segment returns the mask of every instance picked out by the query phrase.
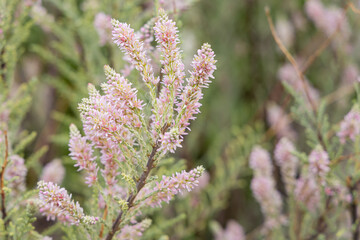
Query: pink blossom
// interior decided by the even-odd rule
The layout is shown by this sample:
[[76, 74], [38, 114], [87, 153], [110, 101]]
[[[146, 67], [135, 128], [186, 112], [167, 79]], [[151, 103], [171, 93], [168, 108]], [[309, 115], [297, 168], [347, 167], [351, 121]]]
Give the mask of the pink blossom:
[[347, 138], [348, 138], [353, 141], [355, 141], [356, 137], [360, 134], [360, 113], [357, 107], [355, 107], [345, 116], [343, 121], [340, 124], [340, 129], [337, 133], [338, 138], [339, 137], [341, 144], [345, 144]]
[[86, 172], [86, 183], [91, 187], [97, 180], [97, 176], [98, 168], [96, 163], [96, 159], [93, 155], [92, 144], [88, 143], [86, 137], [81, 136], [79, 131], [74, 124], [70, 124], [70, 139], [69, 143], [70, 157], [76, 161], [75, 167], [79, 167], [78, 171], [85, 170]]
[[143, 188], [139, 194], [138, 198], [144, 197], [150, 195], [149, 197], [144, 200], [141, 204], [144, 205], [149, 205], [153, 207], [161, 207], [161, 203], [164, 202], [168, 203], [175, 195], [181, 193], [185, 190], [189, 192], [193, 190], [199, 183], [199, 179], [204, 171], [204, 167], [200, 166], [188, 172], [184, 171], [180, 173], [177, 172], [170, 177], [168, 176], [163, 176], [161, 181], [156, 183], [156, 187], [150, 186]]
[[125, 23], [121, 23], [113, 18], [112, 21], [113, 29], [112, 34], [114, 43], [118, 45], [123, 52], [128, 55], [131, 60], [131, 62], [140, 73], [145, 83], [151, 83], [154, 85], [158, 84], [159, 79], [154, 77], [153, 69], [150, 63], [148, 58], [146, 56], [146, 52], [144, 48], [144, 43], [140, 41], [138, 37], [135, 34], [133, 29], [129, 25]]
[[40, 213], [41, 211], [48, 219], [55, 220], [55, 218], [64, 223], [72, 225], [77, 225], [80, 223], [90, 224], [94, 224], [98, 221], [97, 217], [86, 216], [83, 211], [78, 202], [74, 202], [71, 197], [64, 188], [61, 188], [57, 185], [51, 182], [38, 181]]
[[181, 59], [180, 50], [178, 46], [179, 42], [178, 34], [178, 30], [175, 22], [169, 19], [163, 12], [158, 21], [157, 20], [154, 27], [156, 43], [158, 43], [158, 48], [161, 53], [162, 60], [159, 62], [163, 65], [161, 72], [163, 75], [161, 82], [163, 86], [158, 97], [157, 102], [158, 106], [157, 107], [158, 111], [157, 115], [158, 119], [153, 119], [153, 122], [159, 122], [158, 125], [162, 126], [172, 118], [174, 101], [180, 92], [184, 81], [185, 72], [184, 71], [184, 65]]
[[52, 182], [57, 184], [61, 184], [63, 180], [65, 173], [65, 169], [62, 164], [60, 159], [55, 159], [45, 165], [42, 172], [41, 179], [42, 180], [46, 182]]
[[174, 152], [177, 147], [179, 147], [183, 139], [183, 135], [187, 135], [186, 130], [189, 129], [190, 120], [194, 120], [196, 118], [194, 115], [199, 113], [201, 104], [199, 102], [203, 95], [201, 91], [202, 88], [206, 88], [210, 82], [210, 78], [214, 78], [213, 73], [216, 68], [215, 64], [216, 60], [214, 59], [215, 55], [209, 44], [204, 44], [194, 57], [192, 64], [193, 69], [190, 77], [187, 81], [189, 83], [185, 87], [181, 95], [179, 95], [179, 102], [177, 105], [177, 109], [178, 115], [175, 121], [175, 125], [171, 128], [169, 132], [162, 134], [161, 139], [162, 147], [161, 145], [160, 151], [168, 152], [166, 151]]

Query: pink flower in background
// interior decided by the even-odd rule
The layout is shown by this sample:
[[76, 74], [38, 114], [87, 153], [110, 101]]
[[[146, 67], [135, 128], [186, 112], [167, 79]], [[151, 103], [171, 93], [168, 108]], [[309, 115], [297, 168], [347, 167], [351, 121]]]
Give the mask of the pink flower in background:
[[11, 195], [16, 195], [26, 190], [25, 178], [26, 178], [27, 173], [27, 169], [25, 165], [25, 162], [23, 158], [17, 155], [13, 155], [9, 157], [9, 162], [5, 170], [4, 177], [9, 183], [8, 183], [7, 187], [11, 189], [12, 191]]
[[346, 139], [351, 139], [349, 140], [355, 141], [356, 137], [360, 134], [360, 113], [357, 107], [355, 107], [345, 116], [343, 121], [340, 124], [340, 130], [336, 133], [339, 138], [341, 143], [344, 144], [346, 143]]
[[[289, 85], [296, 91], [300, 92], [304, 98], [308, 103], [308, 98], [306, 92], [303, 81], [299, 78], [297, 73], [293, 66], [289, 63], [287, 63], [283, 65], [283, 66], [279, 68], [277, 76], [280, 81], [284, 82]], [[308, 92], [309, 96], [313, 102], [317, 103], [319, 100], [319, 94], [317, 90], [311, 85], [307, 79], [305, 79], [305, 85]], [[302, 65], [298, 63], [299, 67], [300, 66]]]
[[286, 188], [288, 194], [292, 193], [293, 190], [295, 186], [297, 166], [299, 162], [298, 158], [291, 153], [296, 150], [292, 142], [286, 138], [282, 138], [277, 144], [274, 151], [274, 154], [277, 165], [280, 167], [282, 178]]
[[329, 163], [330, 165], [329, 157], [326, 151], [323, 150], [322, 147], [319, 146], [311, 152], [309, 156], [309, 170], [312, 175], [319, 180], [322, 185], [325, 185], [325, 178], [327, 174], [330, 170]]
[[345, 84], [352, 84], [356, 83], [356, 82], [359, 77], [359, 71], [357, 67], [353, 64], [348, 64], [345, 68], [343, 73], [342, 76], [342, 82]]
[[111, 21], [111, 17], [102, 12], [99, 12], [95, 17], [94, 22], [94, 26], [99, 36], [100, 40], [100, 45], [102, 46], [106, 44], [107, 43], [111, 42], [111, 38], [112, 38], [111, 34], [112, 26]]
[[140, 240], [142, 236], [144, 231], [149, 228], [151, 224], [151, 220], [150, 219], [146, 219], [138, 223], [136, 221], [135, 224], [130, 225], [126, 225], [122, 228], [120, 232], [117, 236], [117, 239], [128, 240]]
[[64, 178], [65, 174], [65, 169], [63, 165], [62, 164], [60, 159], [55, 159], [53, 160], [47, 164], [45, 166], [43, 169], [42, 174], [40, 179], [46, 182], [52, 182], [60, 185], [62, 182]]
[[292, 129], [291, 125], [291, 121], [292, 122], [290, 118], [284, 111], [281, 107], [274, 103], [269, 103], [271, 104], [268, 104], [266, 109], [267, 113], [267, 119], [268, 123], [273, 130], [276, 134], [278, 138], [286, 137], [292, 140], [296, 139], [296, 132]]
[[281, 19], [276, 22], [276, 27], [275, 25], [276, 31], [277, 33], [283, 43], [286, 47], [290, 47], [293, 45], [295, 37], [294, 27], [290, 21], [283, 19]]
[[215, 240], [244, 240], [246, 239], [244, 231], [241, 225], [235, 221], [233, 220], [229, 220], [227, 223], [227, 224], [225, 229], [217, 229], [217, 231], [215, 233]]
[[255, 198], [260, 205], [263, 214], [265, 218], [265, 227], [269, 229], [276, 228], [283, 223], [283, 217], [281, 216], [282, 206], [282, 202], [281, 197], [279, 193], [276, 189], [275, 183], [272, 176], [268, 177], [260, 176], [254, 176], [251, 182], [251, 189]]
[[308, 0], [305, 5], [305, 10], [309, 18], [313, 21], [317, 28], [323, 31], [327, 36], [331, 36], [336, 30], [339, 25], [340, 29], [340, 37], [346, 40], [349, 38], [350, 32], [348, 23], [346, 18], [344, 18], [342, 9], [334, 6], [325, 7], [320, 0]]
[[195, 0], [159, 0], [160, 7], [166, 10], [166, 11], [175, 12], [177, 13], [184, 10], [188, 9]]
[[297, 202], [302, 204], [310, 210], [312, 211], [316, 209], [318, 206], [320, 202], [320, 190], [317, 185], [315, 180], [311, 177], [306, 177], [308, 178], [300, 178], [296, 181], [296, 185], [294, 193], [295, 195], [295, 199]]

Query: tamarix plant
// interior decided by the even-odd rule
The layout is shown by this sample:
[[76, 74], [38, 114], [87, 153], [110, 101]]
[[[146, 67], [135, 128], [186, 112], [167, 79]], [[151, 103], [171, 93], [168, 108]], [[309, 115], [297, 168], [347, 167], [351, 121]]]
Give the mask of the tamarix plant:
[[107, 82], [101, 85], [102, 94], [90, 83], [88, 87], [89, 97], [82, 100], [79, 106], [84, 133], [83, 137], [75, 125], [70, 125], [70, 156], [76, 162], [76, 166], [85, 173], [86, 184], [93, 189], [96, 197], [90, 212], [93, 216], [86, 215], [78, 203], [73, 201], [67, 191], [53, 183], [41, 181], [38, 184], [41, 212], [49, 218], [78, 227], [82, 231], [72, 231], [68, 233], [70, 238], [89, 239], [112, 239], [116, 236], [121, 239], [138, 239], [151, 223], [150, 219], [140, 220], [147, 208], [161, 207], [162, 202], [169, 202], [175, 195], [184, 191], [191, 191], [198, 183], [198, 179], [205, 169], [200, 166], [188, 172], [174, 173], [170, 176], [162, 176], [159, 181], [155, 170], [169, 151], [173, 153], [181, 144], [191, 121], [195, 119], [201, 105], [199, 101], [203, 97], [202, 89], [208, 87], [215, 68], [215, 55], [209, 44], [205, 44], [199, 49], [192, 62], [190, 76], [186, 79], [179, 46], [178, 30], [175, 22], [160, 10], [160, 16], [155, 20], [154, 33], [161, 56], [161, 72], [159, 77], [155, 75], [144, 44], [129, 25], [112, 19], [112, 39], [127, 56], [134, 68], [138, 70], [150, 96], [138, 96], [138, 92], [127, 79], [108, 66], [104, 67]]

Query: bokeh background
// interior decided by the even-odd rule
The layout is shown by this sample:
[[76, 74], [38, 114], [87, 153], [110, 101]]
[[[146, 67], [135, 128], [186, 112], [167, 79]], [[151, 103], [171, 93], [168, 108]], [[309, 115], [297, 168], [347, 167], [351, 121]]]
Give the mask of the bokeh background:
[[[318, 50], [324, 47], [304, 72], [317, 97], [329, 97], [330, 115], [333, 122], [340, 121], [344, 113], [348, 111], [345, 107], [354, 92], [347, 85], [356, 81], [358, 75], [359, 49], [359, 15], [346, 8], [343, 1], [321, 1], [322, 5], [332, 13], [324, 20], [317, 20], [315, 10], [307, 9], [305, 0], [288, 1], [272, 0], [209, 0], [183, 1], [169, 0], [162, 3], [178, 23], [185, 64], [188, 68], [193, 55], [203, 42], [209, 42], [216, 53], [217, 67], [213, 83], [205, 90], [200, 115], [191, 124], [191, 132], [185, 138], [183, 146], [173, 157], [189, 168], [203, 164], [209, 174], [204, 189], [194, 197], [188, 196], [178, 199], [162, 210], [166, 216], [154, 210], [153, 217], [158, 224], [168, 218], [174, 221], [166, 227], [151, 230], [147, 238], [158, 238], [164, 233], [175, 239], [213, 239], [218, 228], [223, 227], [231, 220], [240, 223], [248, 235], [260, 226], [263, 220], [259, 206], [254, 199], [250, 190], [251, 172], [246, 164], [252, 145], [262, 142], [272, 147], [280, 135], [290, 135], [295, 131], [298, 144], [306, 150], [305, 144], [301, 145], [303, 137], [303, 129], [295, 124], [281, 133], [273, 125], [270, 115], [276, 115], [270, 106], [277, 105], [282, 112], [288, 112], [291, 101], [280, 81], [292, 81], [293, 69], [287, 65], [288, 61], [277, 45], [271, 33], [264, 8], [268, 7], [280, 38], [301, 66]], [[68, 127], [71, 122], [81, 127], [77, 105], [86, 94], [88, 82], [98, 85], [105, 80], [103, 73], [103, 65], [108, 64], [120, 71], [125, 65], [121, 51], [112, 43], [101, 44], [99, 34], [94, 24], [95, 16], [101, 12], [119, 20], [129, 22], [133, 28], [138, 29], [154, 15], [155, 9], [154, 2], [149, 0], [62, 0], [43, 0], [39, 2], [28, 0], [29, 5], [34, 5], [29, 12], [28, 21], [32, 23], [28, 37], [19, 48], [20, 59], [16, 64], [14, 87], [35, 77], [38, 82], [32, 94], [33, 102], [20, 128], [37, 132], [36, 140], [26, 148], [25, 157], [42, 148], [44, 153], [37, 165], [43, 165], [60, 158], [67, 171], [62, 185], [72, 193], [82, 203], [89, 196], [81, 177], [73, 166], [73, 162], [68, 156]], [[35, 187], [40, 173], [33, 166], [27, 177], [28, 187]], [[135, 72], [129, 77], [135, 86], [140, 78]], [[279, 181], [279, 189], [284, 188]]]

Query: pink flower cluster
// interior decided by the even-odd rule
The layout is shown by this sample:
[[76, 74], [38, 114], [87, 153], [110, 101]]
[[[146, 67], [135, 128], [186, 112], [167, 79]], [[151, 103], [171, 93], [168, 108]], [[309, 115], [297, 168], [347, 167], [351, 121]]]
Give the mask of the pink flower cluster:
[[175, 195], [181, 193], [185, 190], [189, 192], [193, 190], [199, 183], [199, 179], [203, 173], [205, 169], [201, 166], [200, 166], [188, 172], [184, 171], [180, 173], [174, 173], [171, 177], [167, 176], [163, 176], [161, 182], [156, 182], [156, 186], [154, 187], [149, 186], [144, 188], [139, 194], [138, 198], [146, 197], [146, 199], [140, 204], [145, 205], [149, 205], [153, 207], [161, 207], [162, 202], [168, 203]]
[[67, 223], [71, 225], [77, 225], [81, 223], [88, 224], [86, 225], [98, 223], [98, 217], [86, 216], [83, 211], [78, 202], [75, 203], [71, 198], [71, 197], [64, 188], [61, 188], [57, 185], [51, 182], [38, 181], [39, 196], [39, 202], [40, 210], [48, 219], [55, 220], [55, 218], [64, 223]]
[[343, 121], [340, 124], [340, 129], [337, 134], [339, 138], [341, 143], [344, 144], [348, 138], [353, 141], [355, 141], [356, 137], [360, 134], [360, 112], [357, 107], [355, 107], [345, 116]]
[[[193, 70], [190, 72], [191, 76], [187, 81], [187, 85], [183, 87], [183, 80], [185, 76], [184, 69], [178, 46], [179, 40], [177, 35], [178, 31], [175, 22], [169, 19], [163, 11], [155, 23], [154, 32], [158, 47], [162, 57], [161, 63], [163, 66], [161, 72], [163, 76], [159, 97], [154, 96], [154, 86], [158, 83], [160, 79], [154, 77], [153, 69], [146, 55], [146, 50], [144, 44], [134, 32], [134, 30], [127, 24], [112, 20], [113, 28], [113, 40], [128, 57], [130, 61], [141, 74], [144, 81], [150, 88], [153, 106], [153, 113], [151, 125], [151, 132], [154, 139], [158, 139], [159, 134], [161, 145], [159, 150], [165, 154], [167, 151], [174, 152], [176, 148], [181, 146], [182, 138], [185, 134], [189, 124], [189, 120], [195, 119], [194, 115], [198, 113], [201, 105], [199, 101], [202, 97], [201, 89], [208, 86], [215, 70], [215, 55], [209, 44], [204, 44], [195, 56], [192, 65]], [[164, 126], [168, 126], [166, 132], [162, 131]], [[175, 112], [174, 105], [176, 106]]]
[[[135, 195], [136, 199], [143, 199], [141, 203], [131, 203], [132, 210], [144, 205], [161, 206], [162, 201], [168, 202], [177, 194], [186, 190], [191, 191], [198, 185], [200, 177], [205, 169], [201, 166], [188, 172], [175, 173], [170, 177], [163, 176], [162, 180], [153, 187], [153, 182], [147, 183], [140, 189], [136, 189], [140, 182], [139, 177], [152, 169], [147, 166], [152, 161], [154, 166], [168, 151], [174, 152], [176, 148], [181, 146], [182, 139], [189, 127], [189, 121], [195, 119], [194, 115], [198, 113], [201, 105], [199, 101], [202, 97], [202, 89], [208, 87], [215, 68], [215, 55], [209, 44], [204, 44], [194, 57], [192, 64], [192, 70], [186, 84], [184, 84], [185, 68], [182, 62], [177, 28], [175, 22], [170, 19], [162, 12], [160, 17], [156, 19], [154, 30], [156, 40], [161, 57], [161, 68], [162, 82], [158, 85], [161, 77], [155, 77], [153, 68], [148, 57], [146, 56], [152, 33], [149, 29], [143, 29], [142, 34], [136, 34], [132, 28], [127, 24], [112, 20], [113, 29], [112, 34], [113, 40], [126, 55], [133, 67], [139, 71], [145, 84], [150, 89], [151, 104], [149, 108], [144, 109], [146, 105], [137, 96], [137, 91], [128, 80], [108, 66], [104, 67], [107, 82], [101, 85], [102, 95], [92, 84], [88, 85], [89, 96], [83, 99], [79, 107], [84, 133], [83, 137], [73, 123], [70, 127], [70, 139], [69, 143], [70, 157], [77, 162], [75, 166], [86, 173], [86, 183], [90, 186], [96, 185], [101, 189], [99, 207], [105, 207], [104, 195], [109, 195], [124, 202], [128, 194], [134, 194], [138, 190], [139, 194]], [[72, 224], [95, 222], [96, 218], [85, 216], [79, 204], [73, 202], [65, 190], [52, 183], [39, 182], [41, 211], [51, 219], [57, 217], [60, 221]], [[141, 235], [130, 235], [141, 229], [141, 225], [135, 224], [123, 228], [120, 234], [122, 239], [135, 239]], [[98, 174], [99, 169], [106, 185], [101, 187]], [[99, 155], [101, 166], [97, 164], [96, 155]], [[119, 174], [124, 176], [121, 183]], [[158, 87], [159, 96], [155, 93]], [[93, 152], [98, 149], [99, 154]]]
[[184, 70], [184, 65], [181, 59], [180, 50], [177, 45], [179, 44], [178, 31], [176, 23], [168, 18], [164, 13], [155, 24], [154, 30], [155, 32], [155, 39], [158, 44], [158, 48], [161, 54], [162, 60], [159, 62], [164, 66], [161, 70], [163, 77], [161, 82], [163, 86], [159, 95], [157, 103], [158, 114], [156, 119], [153, 119], [153, 128], [159, 128], [171, 120], [173, 112], [173, 106], [177, 96], [181, 90], [185, 75]]
[[174, 124], [171, 130], [162, 135], [161, 139], [162, 145], [160, 149], [174, 152], [176, 148], [180, 146], [183, 139], [183, 135], [186, 135], [186, 130], [189, 129], [190, 121], [196, 118], [194, 115], [199, 113], [201, 104], [199, 102], [203, 95], [201, 91], [202, 88], [206, 88], [210, 82], [210, 78], [214, 78], [212, 74], [216, 68], [215, 64], [216, 60], [214, 59], [215, 55], [209, 44], [204, 44], [195, 56], [192, 63], [192, 69], [190, 79], [187, 79], [188, 85], [185, 86], [179, 98], [176, 110], [178, 114]]
[[97, 180], [97, 174], [98, 170], [97, 166], [93, 152], [92, 145], [88, 143], [86, 137], [82, 137], [79, 131], [73, 123], [70, 127], [70, 139], [69, 143], [70, 157], [77, 162], [74, 167], [79, 167], [79, 171], [83, 169], [86, 171], [86, 183], [91, 187]]
[[146, 56], [146, 52], [144, 47], [144, 43], [140, 41], [138, 37], [135, 34], [133, 29], [128, 24], [120, 22], [114, 19], [112, 19], [113, 30], [112, 33], [114, 43], [118, 45], [121, 50], [128, 56], [131, 62], [140, 73], [145, 83], [150, 83], [155, 85], [159, 82], [159, 78], [155, 78], [154, 75], [153, 69]]

